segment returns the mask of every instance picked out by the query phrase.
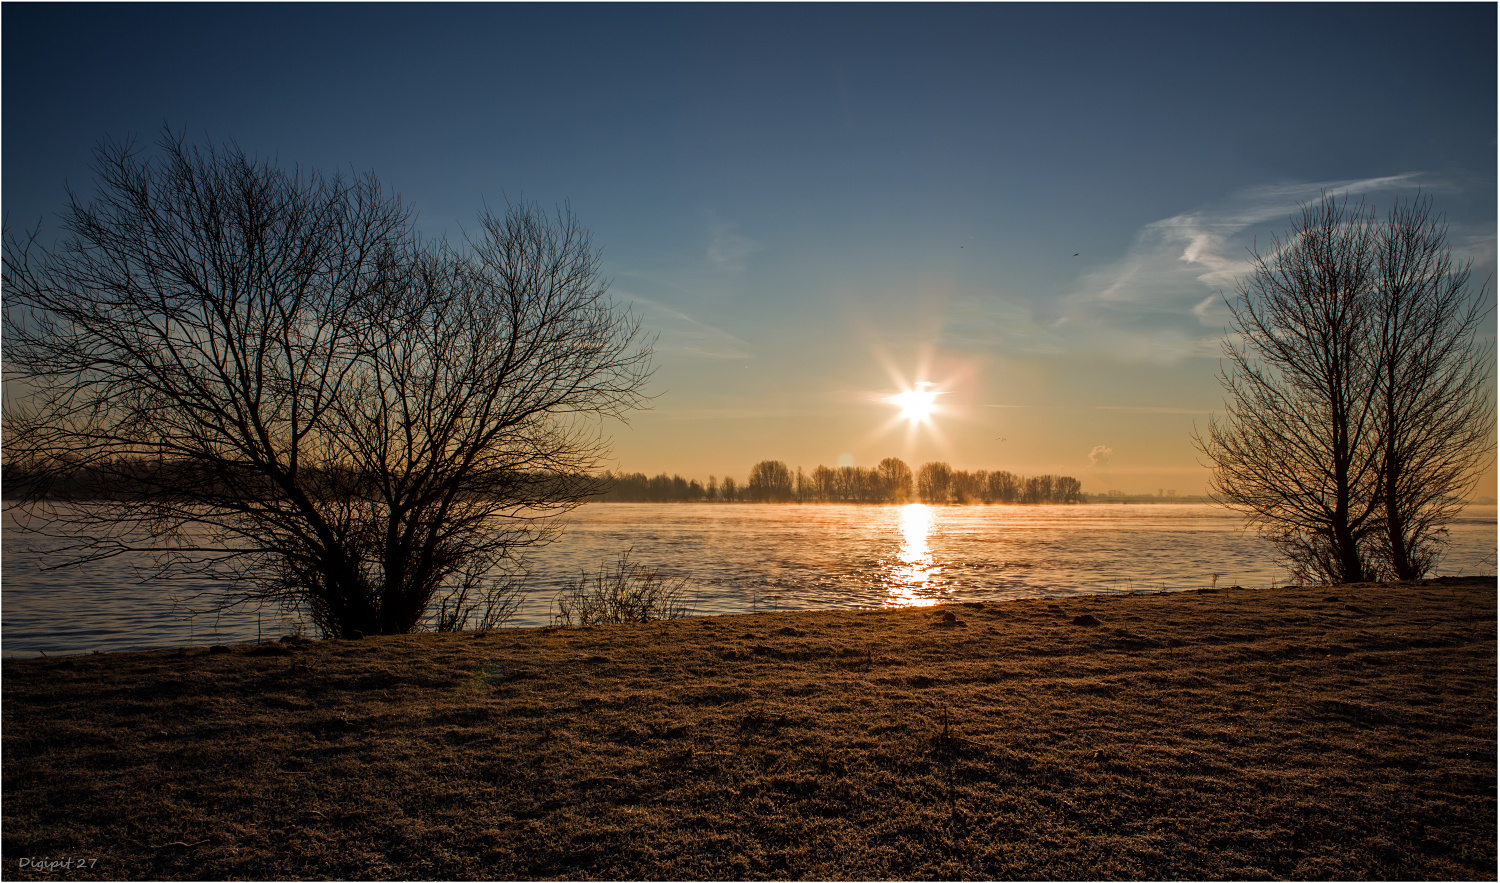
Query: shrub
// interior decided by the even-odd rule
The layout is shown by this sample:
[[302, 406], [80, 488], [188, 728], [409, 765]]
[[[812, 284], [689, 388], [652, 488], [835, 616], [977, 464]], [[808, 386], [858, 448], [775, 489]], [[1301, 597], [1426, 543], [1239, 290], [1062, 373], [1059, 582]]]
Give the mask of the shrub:
[[605, 566], [592, 576], [586, 573], [563, 589], [555, 601], [554, 624], [565, 626], [622, 623], [637, 623], [687, 617], [691, 610], [684, 601], [687, 585], [686, 578], [664, 579], [658, 571], [630, 561], [630, 550], [620, 555], [613, 567]]

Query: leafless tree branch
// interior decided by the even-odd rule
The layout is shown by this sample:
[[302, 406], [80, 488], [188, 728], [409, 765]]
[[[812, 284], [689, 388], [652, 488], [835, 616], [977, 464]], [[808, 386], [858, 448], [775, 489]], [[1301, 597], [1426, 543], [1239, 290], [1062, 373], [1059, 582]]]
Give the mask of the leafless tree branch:
[[1483, 352], [1475, 341], [1485, 299], [1468, 288], [1468, 267], [1453, 268], [1443, 229], [1430, 220], [1427, 201], [1397, 205], [1383, 225], [1362, 206], [1328, 197], [1301, 210], [1286, 241], [1274, 237], [1266, 253], [1252, 252], [1252, 269], [1229, 304], [1232, 316], [1221, 381], [1227, 396], [1224, 415], [1194, 440], [1213, 468], [1211, 489], [1217, 500], [1240, 511], [1284, 552], [1294, 576], [1312, 582], [1353, 582], [1389, 575], [1408, 580], [1425, 574], [1436, 560], [1442, 525], [1452, 518], [1491, 448], [1495, 412]]
[[197, 149], [168, 132], [158, 162], [143, 161], [133, 143], [106, 143], [98, 153], [99, 198], [86, 205], [74, 197], [65, 218], [66, 239], [53, 250], [8, 237], [5, 252], [7, 383], [18, 391], [5, 408], [7, 477], [19, 477], [35, 523], [70, 531], [81, 558], [145, 548], [156, 554], [161, 575], [208, 574], [230, 581], [231, 598], [300, 605], [326, 634], [406, 632], [437, 606], [450, 627], [453, 609], [473, 610], [512, 588], [499, 573], [527, 546], [555, 536], [553, 516], [577, 505], [594, 489], [589, 475], [608, 448], [599, 422], [640, 406], [651, 355], [634, 318], [611, 303], [589, 236], [566, 209], [552, 218], [529, 204], [481, 214], [480, 234], [461, 249], [417, 240], [408, 211], [369, 175], [347, 180], [257, 163], [235, 147]]

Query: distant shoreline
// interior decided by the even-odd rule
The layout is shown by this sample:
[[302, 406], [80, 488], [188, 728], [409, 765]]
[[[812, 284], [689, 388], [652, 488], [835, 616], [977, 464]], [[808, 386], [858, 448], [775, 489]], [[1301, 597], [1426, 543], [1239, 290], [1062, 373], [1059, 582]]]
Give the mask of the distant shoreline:
[[[1005, 507], [1032, 508], [1044, 506], [1072, 507], [1100, 504], [1168, 504], [1219, 505], [1212, 499], [1201, 496], [1168, 497], [1152, 495], [1130, 495], [1115, 497], [1100, 495], [1086, 495], [1086, 499], [1071, 503], [975, 502], [964, 503], [952, 502], [937, 503], [912, 500], [901, 502], [876, 502], [797, 500], [774, 502], [747, 500], [647, 500], [631, 501], [590, 499], [586, 504], [655, 505], [678, 505], [683, 504], [736, 506], [741, 505], [797, 505], [820, 506], [846, 505], [853, 506], [902, 506], [917, 503], [924, 505], [943, 507]], [[1465, 500], [1461, 506], [1497, 506], [1497, 500], [1487, 498], [1482, 500]]]
[[731, 501], [717, 500], [681, 500], [675, 499], [653, 500], [589, 500], [588, 503], [651, 504], [674, 504], [689, 503], [709, 505], [842, 505], [865, 506], [900, 506], [916, 504], [944, 507], [971, 506], [983, 506], [998, 507], [1009, 506], [1031, 508], [1042, 506], [1061, 506], [1068, 507], [1107, 503], [1213, 504], [1212, 500], [1205, 497], [1162, 497], [1151, 495], [1110, 497], [1099, 495], [1085, 495], [1086, 498], [1071, 502], [987, 502], [981, 501], [963, 502], [949, 501], [941, 503], [914, 499], [896, 502], [890, 501], [820, 500], [811, 499], [805, 500], [768, 501], [739, 499]]
[[741, 614], [639, 625], [238, 645], [2, 662], [5, 861], [13, 879], [55, 879], [56, 872], [17, 862], [75, 859], [69, 878], [659, 879], [845, 878], [1208, 879], [1494, 879], [1496, 867], [1496, 579], [1469, 577], [1409, 583], [969, 603], [922, 609]]
[[[876, 502], [845, 500], [806, 500], [768, 501], [737, 499], [732, 501], [671, 499], [657, 500], [611, 500], [594, 498], [584, 501], [585, 505], [600, 504], [647, 505], [664, 504], [745, 505], [844, 505], [867, 506], [899, 506], [920, 503], [924, 505], [947, 507], [970, 506], [986, 506], [993, 507], [1082, 506], [1098, 504], [1175, 504], [1218, 505], [1213, 499], [1203, 496], [1162, 496], [1146, 494], [1113, 496], [1085, 493], [1082, 499], [1072, 502], [964, 502], [949, 501], [940, 503], [917, 500], [897, 502], [884, 501]], [[1500, 502], [1492, 498], [1463, 501], [1462, 506], [1497, 506]], [[59, 496], [46, 498], [52, 502], [77, 502], [96, 498], [85, 496]], [[22, 505], [15, 497], [0, 497], [0, 503], [8, 508]]]

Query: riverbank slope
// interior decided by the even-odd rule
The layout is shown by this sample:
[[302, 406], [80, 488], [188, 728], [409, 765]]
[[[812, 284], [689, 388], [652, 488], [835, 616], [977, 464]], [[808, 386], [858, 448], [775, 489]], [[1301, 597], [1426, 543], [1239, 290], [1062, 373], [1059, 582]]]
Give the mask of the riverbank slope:
[[644, 625], [282, 643], [3, 661], [3, 861], [9, 879], [165, 878], [1076, 878], [1492, 879], [1496, 876], [1496, 581], [1493, 577], [1372, 585], [1016, 601], [903, 610], [807, 612], [710, 617]]

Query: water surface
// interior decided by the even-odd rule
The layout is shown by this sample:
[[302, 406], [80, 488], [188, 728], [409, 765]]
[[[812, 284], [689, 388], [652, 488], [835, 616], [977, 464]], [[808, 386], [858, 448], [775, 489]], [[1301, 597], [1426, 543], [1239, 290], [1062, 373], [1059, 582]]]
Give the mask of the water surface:
[[[1267, 543], [1242, 530], [1239, 516], [1202, 504], [1093, 504], [1062, 506], [903, 506], [652, 504], [589, 504], [574, 512], [562, 540], [530, 555], [532, 595], [512, 625], [547, 625], [557, 591], [580, 574], [610, 565], [627, 549], [634, 561], [689, 580], [688, 600], [699, 615], [785, 609], [864, 608], [1137, 591], [1179, 591], [1219, 585], [1263, 587], [1288, 581]], [[202, 596], [221, 587], [203, 582], [141, 583], [131, 561], [121, 557], [75, 569], [43, 571], [7, 512], [0, 611], [5, 656], [112, 650], [254, 640], [309, 627], [274, 608], [213, 612]], [[1496, 506], [1469, 507], [1450, 528], [1453, 543], [1434, 575], [1496, 572]]]

